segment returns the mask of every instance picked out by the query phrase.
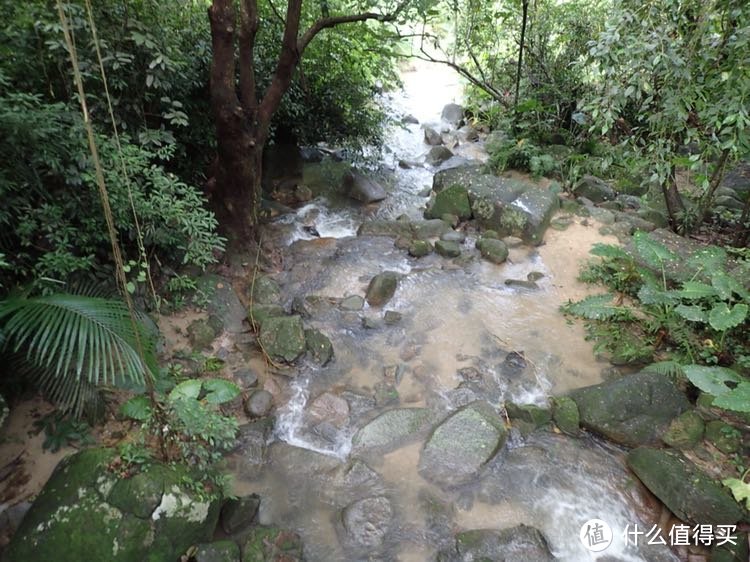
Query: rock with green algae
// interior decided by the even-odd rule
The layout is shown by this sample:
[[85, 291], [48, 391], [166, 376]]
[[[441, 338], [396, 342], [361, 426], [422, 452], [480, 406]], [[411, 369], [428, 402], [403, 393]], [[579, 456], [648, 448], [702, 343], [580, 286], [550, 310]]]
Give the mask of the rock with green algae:
[[662, 440], [668, 445], [674, 448], [681, 449], [688, 449], [692, 448], [700, 442], [703, 437], [705, 424], [701, 416], [694, 410], [690, 410], [685, 412], [673, 420], [666, 431], [662, 436]]
[[241, 560], [239, 545], [231, 540], [221, 540], [209, 543], [205, 543], [198, 545], [194, 556], [195, 562], [240, 562]]
[[283, 307], [277, 304], [254, 304], [250, 306], [248, 314], [248, 320], [254, 329], [260, 329], [265, 321], [270, 318], [280, 317], [286, 315]]
[[108, 467], [118, 454], [112, 449], [95, 448], [81, 451], [62, 460], [27, 514], [6, 550], [3, 560], [10, 562], [27, 562], [31, 560], [54, 560], [58, 562], [78, 562], [82, 560], [105, 560], [115, 562], [174, 562], [192, 545], [210, 540], [218, 519], [219, 499], [211, 500], [200, 498], [182, 485], [186, 472], [155, 464], [146, 472], [128, 479], [119, 479]]
[[461, 247], [458, 243], [454, 241], [450, 241], [438, 240], [435, 244], [435, 252], [442, 256], [450, 258], [457, 257], [461, 255]]
[[333, 346], [329, 338], [317, 329], [306, 329], [305, 332], [306, 347], [315, 362], [324, 367], [332, 358], [334, 354]]
[[374, 448], [381, 448], [385, 450], [393, 450], [402, 444], [405, 440], [426, 428], [429, 423], [430, 411], [424, 408], [397, 408], [384, 412], [361, 428], [353, 437], [352, 444], [356, 450]]
[[459, 562], [474, 561], [491, 562], [514, 561], [553, 562], [556, 558], [551, 554], [547, 541], [539, 530], [525, 525], [520, 525], [515, 527], [501, 530], [487, 529], [470, 530], [461, 532], [456, 535], [455, 544], [450, 548], [442, 550], [437, 557], [437, 562]]
[[270, 277], [265, 275], [256, 277], [251, 284], [251, 289], [250, 293], [251, 299], [254, 304], [279, 304], [281, 299], [281, 291], [278, 283]]
[[739, 430], [720, 420], [711, 420], [705, 426], [705, 436], [706, 440], [713, 444], [718, 450], [726, 454], [731, 454], [737, 452], [742, 446], [742, 435]]
[[561, 431], [569, 435], [575, 436], [579, 434], [580, 415], [576, 404], [570, 397], [555, 397], [552, 401], [552, 413], [553, 421]]
[[679, 518], [692, 524], [732, 525], [744, 518], [743, 510], [731, 497], [726, 490], [678, 452], [644, 447], [639, 447], [628, 454], [627, 461], [628, 465], [648, 489], [657, 497]]
[[262, 324], [259, 339], [264, 349], [273, 359], [282, 360], [290, 363], [294, 361], [306, 351], [306, 341], [304, 328], [300, 316], [288, 316], [286, 317], [272, 317], [265, 320]]
[[480, 238], [476, 243], [476, 247], [480, 252], [482, 258], [495, 264], [500, 264], [505, 262], [509, 254], [509, 250], [504, 242], [495, 238]]
[[456, 411], [438, 425], [434, 430], [422, 450], [418, 466], [420, 474], [428, 480], [444, 487], [451, 487], [466, 483], [476, 476], [479, 471], [503, 446], [507, 438], [507, 433], [502, 420], [497, 411], [486, 401], [475, 401]]
[[385, 305], [393, 296], [397, 288], [400, 277], [398, 273], [390, 271], [385, 271], [374, 276], [369, 283], [365, 299], [369, 305], [375, 307]]
[[254, 527], [250, 532], [245, 541], [243, 550], [243, 562], [301, 562], [303, 558], [303, 545], [299, 535], [291, 531], [275, 527]]
[[457, 216], [460, 220], [465, 220], [471, 218], [472, 212], [467, 189], [460, 185], [453, 185], [438, 193], [433, 204], [425, 213], [425, 218], [430, 219], [438, 219], [447, 214], [453, 215]]
[[547, 424], [551, 422], [551, 414], [549, 409], [532, 404], [516, 404], [512, 402], [506, 402], [505, 408], [509, 418], [513, 421], [519, 420], [531, 424], [536, 428]]
[[432, 247], [430, 243], [426, 241], [422, 240], [413, 240], [408, 249], [409, 256], [410, 255], [418, 258], [423, 257], [431, 253]]

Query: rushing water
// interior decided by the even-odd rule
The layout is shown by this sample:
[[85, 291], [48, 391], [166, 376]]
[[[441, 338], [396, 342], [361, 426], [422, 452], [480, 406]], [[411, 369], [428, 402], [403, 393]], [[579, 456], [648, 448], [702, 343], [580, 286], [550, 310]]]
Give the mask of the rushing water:
[[[456, 265], [434, 254], [416, 261], [394, 247], [392, 238], [353, 237], [360, 222], [374, 218], [419, 217], [426, 198], [418, 194], [431, 185], [432, 167], [399, 168], [398, 160], [422, 161], [427, 149], [420, 124], [393, 127], [383, 165], [392, 170], [389, 198], [376, 208], [363, 208], [322, 195], [279, 222], [281, 231], [291, 244], [286, 256], [287, 267], [279, 278], [288, 297], [304, 295], [338, 298], [363, 294], [371, 276], [386, 269], [405, 275], [387, 309], [402, 314], [396, 325], [382, 326], [382, 310], [343, 311], [337, 306], [325, 306], [307, 323], [325, 332], [333, 342], [337, 358], [323, 369], [304, 364], [289, 385], [288, 399], [279, 411], [269, 463], [257, 479], [237, 474], [239, 492], [257, 492], [263, 497], [261, 521], [295, 528], [304, 538], [306, 557], [313, 561], [376, 560], [423, 561], [450, 544], [456, 530], [509, 527], [524, 523], [542, 530], [556, 556], [565, 561], [602, 560], [677, 560], [665, 549], [628, 547], [620, 535], [627, 525], [643, 525], [645, 496], [624, 467], [621, 451], [589, 437], [574, 439], [561, 434], [537, 433], [525, 438], [514, 432], [507, 447], [475, 482], [447, 493], [421, 478], [417, 466], [424, 435], [388, 454], [353, 453], [351, 437], [365, 421], [395, 405], [385, 400], [374, 405], [372, 397], [387, 380], [397, 389], [399, 406], [430, 408], [437, 421], [467, 401], [461, 389], [475, 373], [482, 377], [481, 397], [498, 406], [509, 399], [518, 403], [543, 403], [550, 395], [599, 382], [604, 364], [597, 361], [579, 326], [569, 326], [559, 312], [564, 245], [537, 248], [513, 247], [508, 263], [498, 266], [482, 261]], [[459, 85], [453, 74], [441, 67], [422, 66], [404, 74], [405, 91], [390, 101], [396, 111], [439, 126], [440, 109], [448, 102], [459, 101]], [[356, 498], [386, 496], [393, 506], [393, 520], [383, 546], [376, 553], [350, 546], [342, 539], [341, 510]], [[310, 404], [323, 393], [361, 397], [364, 412], [349, 411], [345, 421], [320, 428], [311, 422]], [[592, 518], [605, 519], [615, 531], [614, 543], [598, 558], [584, 549], [578, 537], [582, 522]], [[505, 279], [526, 279], [531, 272], [542, 275], [536, 291], [509, 287]], [[481, 145], [465, 144], [458, 151], [467, 158], [482, 159]], [[511, 377], [506, 365], [513, 351], [524, 359]], [[301, 227], [312, 220], [323, 239], [313, 240]], [[440, 517], [429, 507], [437, 503], [446, 507]], [[470, 232], [464, 246], [471, 248], [475, 242]], [[568, 269], [578, 268], [571, 251]], [[363, 317], [372, 321], [376, 329], [363, 326]]]

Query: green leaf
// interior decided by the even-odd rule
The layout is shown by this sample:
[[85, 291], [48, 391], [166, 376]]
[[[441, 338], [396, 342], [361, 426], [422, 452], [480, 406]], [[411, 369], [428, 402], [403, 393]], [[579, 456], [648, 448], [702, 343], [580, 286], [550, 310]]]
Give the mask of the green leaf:
[[628, 259], [631, 257], [620, 246], [610, 245], [612, 244], [595, 243], [590, 251], [591, 254], [600, 257], [612, 259]]
[[150, 419], [152, 414], [152, 409], [149, 399], [145, 396], [135, 396], [121, 405], [120, 410], [120, 414], [125, 417], [138, 421], [144, 422]]
[[617, 306], [612, 303], [613, 295], [609, 294], [595, 295], [587, 297], [579, 302], [571, 303], [565, 307], [565, 310], [573, 315], [588, 319], [597, 320], [604, 320], [625, 314], [629, 314], [629, 310], [624, 307]]
[[654, 241], [646, 232], [638, 231], [633, 235], [633, 239], [636, 251], [647, 264], [652, 267], [661, 269], [666, 261], [676, 260], [676, 255], [661, 243]]
[[684, 376], [683, 367], [675, 361], [668, 360], [654, 363], [648, 365], [642, 369], [645, 372], [649, 372], [672, 377], [679, 377]]
[[750, 510], [750, 483], [743, 482], [742, 480], [734, 478], [730, 478], [722, 480], [722, 484], [730, 489], [735, 500], [739, 503], [745, 502], [745, 507]]
[[713, 307], [709, 314], [709, 323], [713, 329], [720, 331], [724, 331], [737, 326], [743, 323], [747, 316], [749, 306], [743, 303], [736, 304], [730, 309], [728, 305], [722, 302]]
[[711, 284], [715, 289], [720, 299], [725, 300], [730, 300], [733, 292], [733, 279], [723, 271], [718, 271], [712, 275]]
[[693, 305], [691, 306], [680, 304], [674, 310], [678, 315], [687, 320], [693, 322], [701, 322], [706, 323], [708, 320], [708, 314], [702, 307]]
[[190, 399], [197, 400], [200, 394], [202, 385], [202, 381], [198, 379], [190, 379], [180, 383], [172, 390], [168, 396], [168, 399], [172, 402], [180, 400]]
[[[734, 371], [730, 369], [722, 367], [694, 365], [685, 365], [683, 370], [690, 382], [704, 392], [712, 395], [718, 397], [732, 390], [732, 388], [743, 381], [742, 377]], [[728, 386], [727, 383], [732, 383], [732, 386]]]
[[680, 297], [691, 300], [716, 296], [716, 289], [713, 287], [704, 283], [692, 281], [687, 281], [683, 283], [681, 290], [677, 292]]
[[203, 380], [203, 386], [207, 393], [205, 398], [208, 403], [215, 404], [221, 404], [230, 401], [240, 394], [240, 390], [238, 386], [228, 380], [215, 378]]
[[645, 305], [655, 305], [674, 304], [677, 300], [677, 296], [674, 292], [661, 290], [654, 285], [648, 284], [644, 284], [639, 290], [637, 294], [638, 299]]
[[713, 402], [713, 405], [727, 410], [750, 413], [750, 382], [745, 381], [741, 383], [734, 389], [726, 393], [716, 397]]

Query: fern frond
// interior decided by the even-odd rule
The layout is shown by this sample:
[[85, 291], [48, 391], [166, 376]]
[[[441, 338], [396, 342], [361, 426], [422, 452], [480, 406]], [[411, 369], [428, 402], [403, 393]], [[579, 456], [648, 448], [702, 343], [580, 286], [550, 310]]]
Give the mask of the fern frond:
[[610, 294], [602, 294], [600, 295], [591, 295], [578, 302], [572, 302], [564, 306], [564, 311], [579, 317], [592, 320], [604, 320], [619, 317], [629, 316], [630, 312], [628, 308], [615, 305], [612, 301], [614, 296]]
[[642, 369], [643, 371], [666, 376], [673, 378], [680, 378], [685, 376], [682, 366], [678, 362], [670, 360], [666, 360], [650, 364]]
[[[96, 386], [115, 385], [124, 379], [143, 385], [145, 375], [156, 372], [155, 338], [139, 321], [133, 322], [126, 306], [121, 301], [68, 294], [54, 294], [32, 298], [12, 297], [0, 302], [0, 324], [6, 340], [5, 345], [9, 352], [23, 354], [28, 373], [40, 386], [51, 399], [66, 409], [74, 409], [80, 414], [81, 405], [90, 398]], [[143, 354], [141, 358], [138, 341]]]

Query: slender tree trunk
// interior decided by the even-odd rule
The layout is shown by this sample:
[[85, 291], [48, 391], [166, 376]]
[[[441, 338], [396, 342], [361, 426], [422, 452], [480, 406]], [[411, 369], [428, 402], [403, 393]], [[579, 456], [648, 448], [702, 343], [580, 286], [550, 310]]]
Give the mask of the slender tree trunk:
[[715, 168], [709, 183], [707, 190], [698, 203], [698, 209], [694, 224], [690, 228], [694, 230], [700, 228], [704, 221], [713, 202], [715, 193], [723, 179], [730, 153], [730, 149], [726, 148], [722, 152], [720, 159]]
[[661, 186], [662, 191], [665, 201], [669, 217], [670, 227], [676, 232], [682, 230], [677, 218], [684, 213], [685, 209], [684, 205], [677, 188], [675, 172], [674, 166], [671, 167], [667, 180]]
[[750, 241], [750, 193], [748, 196], [745, 202], [742, 213], [737, 226], [737, 231], [734, 243], [735, 247], [746, 247]]
[[522, 26], [519, 46], [517, 67], [514, 102], [514, 109], [517, 107], [519, 99], [520, 83], [522, 67], [523, 55], [525, 44], [525, 38], [528, 13], [529, 0], [523, 0], [522, 9]]

